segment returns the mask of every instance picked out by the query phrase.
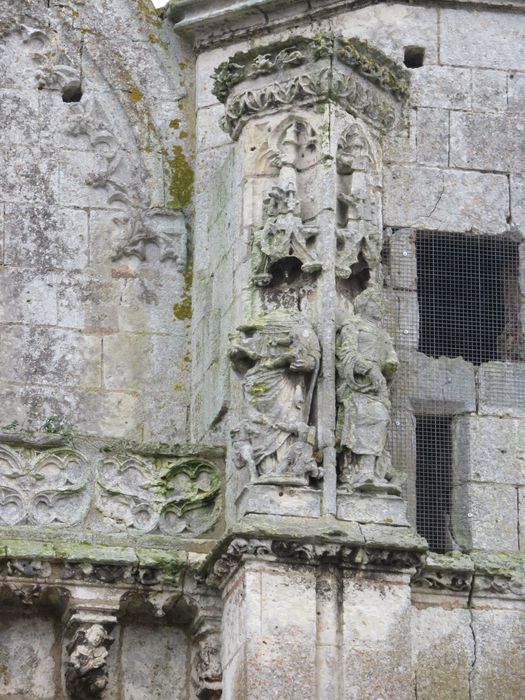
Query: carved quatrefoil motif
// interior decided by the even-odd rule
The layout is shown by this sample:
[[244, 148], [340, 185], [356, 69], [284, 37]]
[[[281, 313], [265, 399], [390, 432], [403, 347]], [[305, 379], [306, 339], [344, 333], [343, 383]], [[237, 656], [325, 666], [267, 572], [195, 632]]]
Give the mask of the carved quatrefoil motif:
[[219, 509], [219, 497], [221, 480], [218, 468], [213, 463], [198, 459], [159, 458], [152, 460], [131, 456], [123, 459], [109, 458], [99, 464], [97, 490], [97, 507], [108, 525], [139, 531], [143, 533], [157, 531], [167, 534], [200, 534], [210, 529], [217, 520]]
[[16, 451], [5, 446], [0, 446], [0, 524], [5, 525], [29, 524], [43, 526], [69, 526], [79, 523], [85, 516], [89, 503], [89, 495], [86, 491], [88, 472], [88, 466], [83, 456], [75, 450], [68, 448], [58, 448], [39, 452], [32, 449], [23, 449]]

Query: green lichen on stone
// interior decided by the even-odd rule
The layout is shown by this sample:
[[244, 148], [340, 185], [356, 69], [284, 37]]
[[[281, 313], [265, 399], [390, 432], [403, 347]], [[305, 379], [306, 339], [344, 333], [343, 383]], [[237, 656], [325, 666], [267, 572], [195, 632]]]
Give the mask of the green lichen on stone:
[[173, 312], [175, 320], [189, 320], [192, 316], [192, 301], [191, 294], [193, 279], [193, 261], [191, 257], [189, 257], [186, 266], [184, 277], [184, 287], [181, 301], [173, 305]]
[[395, 97], [402, 98], [409, 93], [409, 72], [375, 47], [370, 46], [366, 40], [362, 40], [355, 37], [345, 38], [340, 37], [337, 43], [337, 56], [341, 62], [349, 66], [372, 82], [393, 93]]
[[172, 148], [173, 157], [167, 159], [169, 171], [169, 200], [166, 206], [178, 209], [188, 206], [191, 202], [193, 192], [194, 178], [194, 173], [183, 151], [182, 147], [177, 145]]
[[144, 21], [158, 28], [162, 25], [162, 23], [156, 10], [153, 6], [150, 0], [137, 0], [138, 4], [138, 8], [141, 15]]
[[141, 101], [142, 100], [144, 96], [142, 92], [135, 86], [130, 87], [130, 96], [132, 100], [132, 101], [136, 103]]

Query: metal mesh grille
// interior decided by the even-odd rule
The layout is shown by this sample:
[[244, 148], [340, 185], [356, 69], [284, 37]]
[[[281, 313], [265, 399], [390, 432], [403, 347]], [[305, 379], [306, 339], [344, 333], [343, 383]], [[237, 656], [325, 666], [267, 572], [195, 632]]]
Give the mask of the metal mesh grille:
[[394, 468], [406, 475], [409, 517], [434, 551], [446, 551], [456, 547], [455, 530], [457, 519], [465, 516], [464, 492], [457, 486], [462, 479], [459, 453], [464, 423], [479, 413], [486, 415], [525, 415], [525, 368], [520, 317], [519, 244], [505, 236], [488, 236], [400, 230], [392, 233], [384, 257], [387, 293], [390, 303], [389, 329], [395, 339], [401, 365], [392, 388], [393, 415], [391, 445]]
[[492, 360], [518, 360], [519, 337], [517, 320], [517, 278], [518, 260], [517, 243], [492, 237], [440, 234], [418, 234], [416, 241], [417, 267], [417, 287], [420, 319], [419, 330], [419, 351], [433, 357], [461, 357], [476, 365]]
[[427, 539], [430, 550], [438, 552], [448, 551], [451, 544], [450, 520], [451, 512], [451, 488], [452, 484], [451, 465], [451, 445], [450, 416], [416, 416], [416, 520], [417, 532]]

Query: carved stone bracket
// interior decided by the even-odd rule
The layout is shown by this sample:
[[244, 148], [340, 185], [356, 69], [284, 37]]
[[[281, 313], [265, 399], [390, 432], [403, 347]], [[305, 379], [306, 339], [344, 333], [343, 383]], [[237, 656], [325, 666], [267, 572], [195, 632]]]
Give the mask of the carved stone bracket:
[[215, 73], [214, 95], [225, 104], [224, 128], [234, 139], [238, 138], [244, 124], [252, 116], [296, 104], [311, 104], [321, 101], [333, 100], [352, 115], [360, 117], [381, 130], [387, 130], [394, 124], [398, 110], [398, 102], [408, 95], [409, 83], [408, 72], [377, 49], [356, 38], [344, 38], [325, 35], [310, 39], [298, 38], [268, 46], [262, 50], [236, 54], [218, 67]]
[[220, 629], [221, 623], [220, 616], [206, 616], [199, 616], [192, 627], [192, 683], [196, 696], [202, 700], [219, 700], [222, 696], [221, 634]]
[[91, 611], [82, 611], [73, 614], [69, 620], [67, 632], [71, 639], [66, 645], [65, 682], [66, 688], [71, 698], [81, 700], [101, 697], [108, 683], [108, 676], [107, 659], [110, 647], [114, 641], [110, 633], [116, 622], [116, 616], [98, 613]]

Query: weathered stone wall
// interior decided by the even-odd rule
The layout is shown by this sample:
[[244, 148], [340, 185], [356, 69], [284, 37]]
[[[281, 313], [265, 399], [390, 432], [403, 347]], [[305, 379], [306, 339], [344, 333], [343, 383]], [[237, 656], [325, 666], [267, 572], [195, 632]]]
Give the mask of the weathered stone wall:
[[1, 4], [0, 107], [2, 125], [1, 202], [2, 239], [1, 304], [2, 403], [0, 425], [10, 432], [30, 430], [172, 442], [184, 440], [186, 432], [187, 375], [190, 361], [186, 330], [190, 314], [191, 259], [187, 251], [187, 226], [179, 210], [191, 205], [192, 64], [186, 49], [161, 22], [148, 2], [46, 2], [19, 1]]
[[[415, 230], [521, 237], [525, 226], [524, 187], [525, 15], [515, 0], [499, 0], [369, 3], [346, 0], [174, 0], [161, 16], [144, 0], [16, 0], [0, 6], [0, 292], [0, 698], [36, 699], [87, 697], [140, 700], [147, 697], [240, 700], [491, 699], [525, 696], [523, 517], [525, 510], [523, 362], [493, 362], [476, 367], [460, 358], [430, 358], [418, 353]], [[454, 552], [433, 555], [415, 529], [415, 437], [395, 430], [439, 404], [442, 414], [453, 416]], [[364, 451], [352, 453], [349, 432], [371, 412], [350, 413], [357, 392], [342, 381], [345, 364], [359, 348], [356, 332], [389, 356], [375, 367], [380, 409], [368, 424]], [[370, 279], [353, 275], [352, 238], [361, 238]], [[423, 52], [422, 66], [407, 69], [408, 57]], [[388, 429], [393, 462], [384, 461]], [[389, 257], [380, 258], [388, 237]]]

